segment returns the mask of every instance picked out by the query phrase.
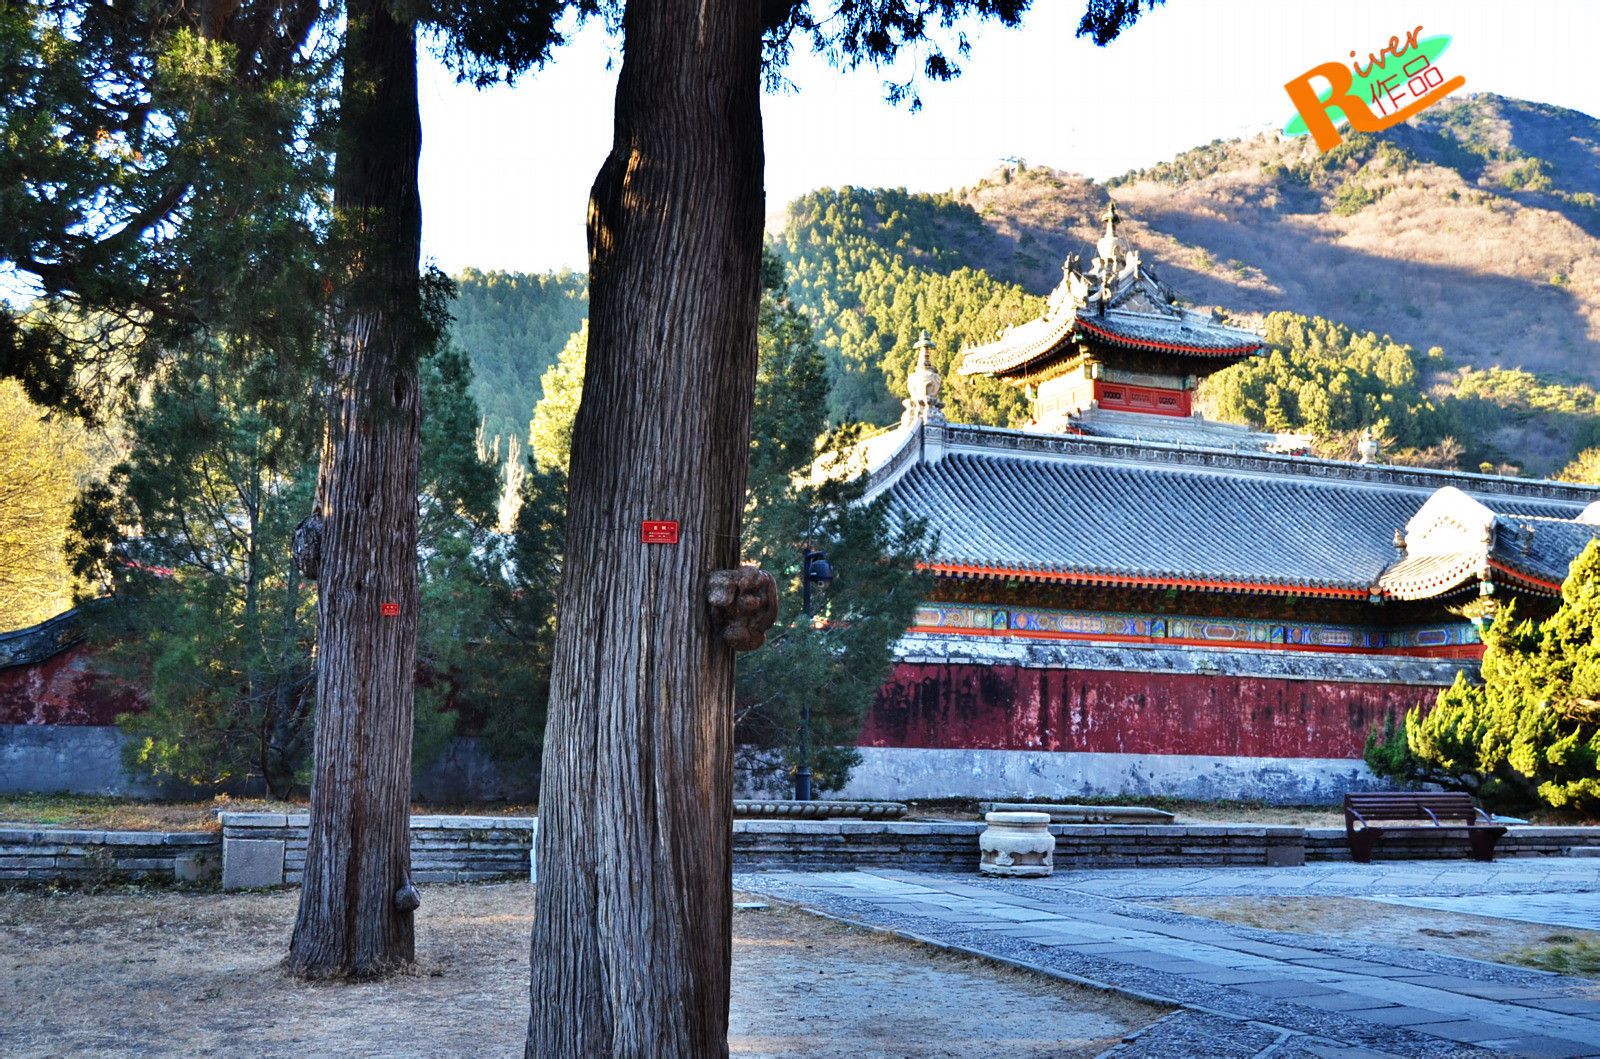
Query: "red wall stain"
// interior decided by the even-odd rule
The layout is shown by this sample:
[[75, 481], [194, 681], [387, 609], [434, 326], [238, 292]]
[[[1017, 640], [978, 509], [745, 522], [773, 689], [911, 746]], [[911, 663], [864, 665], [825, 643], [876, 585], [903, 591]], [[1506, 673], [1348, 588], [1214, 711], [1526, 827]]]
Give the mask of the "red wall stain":
[[107, 677], [90, 667], [88, 646], [80, 642], [41, 662], [0, 669], [0, 724], [113, 725], [117, 714], [141, 710], [144, 706], [136, 691]]
[[1271, 757], [1361, 758], [1368, 729], [1391, 715], [1434, 702], [1438, 689], [1382, 684], [1048, 669], [979, 665], [899, 664], [878, 694], [864, 722], [859, 745], [889, 747], [1032, 750]]

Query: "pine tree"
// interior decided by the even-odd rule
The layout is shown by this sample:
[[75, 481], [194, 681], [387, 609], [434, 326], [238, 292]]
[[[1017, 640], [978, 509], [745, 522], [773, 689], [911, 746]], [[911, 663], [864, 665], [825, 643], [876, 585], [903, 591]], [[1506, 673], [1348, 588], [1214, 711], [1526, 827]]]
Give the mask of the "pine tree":
[[[148, 709], [122, 716], [131, 769], [161, 779], [203, 785], [263, 782], [276, 797], [304, 788], [314, 705], [312, 650], [316, 585], [300, 577], [291, 562], [292, 533], [314, 489], [319, 408], [292, 395], [316, 386], [303, 367], [268, 358], [240, 360], [220, 343], [168, 357], [142, 397], [121, 418], [129, 454], [75, 504], [73, 554], [92, 596], [110, 590], [113, 605], [96, 607], [90, 624], [110, 668], [144, 691]], [[422, 616], [419, 653], [422, 703], [415, 716], [416, 766], [425, 767], [455, 728], [448, 697], [457, 668], [467, 668], [467, 646], [490, 629], [501, 554], [493, 546], [494, 467], [476, 460], [470, 429], [478, 414], [469, 394], [470, 371], [460, 353], [446, 348], [422, 364], [423, 401], [427, 414], [420, 474]]]
[[1536, 800], [1550, 806], [1591, 812], [1600, 805], [1600, 542], [1591, 542], [1573, 563], [1557, 611], [1543, 622], [1517, 621], [1514, 606], [1508, 606], [1487, 634], [1481, 686], [1460, 678], [1442, 693], [1432, 712], [1413, 711], [1406, 718], [1406, 742], [1425, 778], [1441, 779], [1482, 792], [1484, 798], [1515, 806]]
[[290, 535], [312, 488], [315, 414], [276, 389], [287, 380], [281, 364], [258, 360], [241, 365], [220, 343], [203, 343], [167, 359], [143, 398], [124, 413], [129, 456], [112, 469], [106, 483], [86, 491], [75, 509], [73, 552], [78, 570], [97, 593], [109, 589], [114, 605], [95, 609], [94, 632], [112, 669], [143, 690], [148, 708], [121, 717], [129, 766], [156, 778], [204, 785], [259, 780], [277, 797], [291, 791], [309, 748], [309, 723], [313, 710], [311, 643], [314, 594], [290, 564]]

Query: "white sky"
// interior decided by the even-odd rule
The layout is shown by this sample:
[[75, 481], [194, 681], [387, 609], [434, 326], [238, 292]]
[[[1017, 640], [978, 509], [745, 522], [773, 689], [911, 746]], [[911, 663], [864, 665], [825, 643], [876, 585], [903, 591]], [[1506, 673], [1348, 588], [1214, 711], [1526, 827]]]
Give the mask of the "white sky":
[[[924, 85], [921, 113], [883, 102], [882, 74], [868, 68], [846, 75], [809, 55], [798, 55], [788, 74], [799, 91], [764, 97], [769, 215], [803, 192], [822, 186], [899, 186], [932, 192], [968, 184], [1008, 156], [1103, 178], [1162, 160], [1203, 142], [1282, 127], [1293, 112], [1282, 83], [1323, 62], [1362, 57], [1415, 26], [1455, 38], [1438, 65], [1448, 76], [1465, 75], [1467, 91], [1489, 91], [1600, 114], [1600, 0], [1169, 0], [1104, 50], [1073, 36], [1084, 0], [1037, 0], [1020, 30], [978, 29], [962, 77], [946, 85]], [[550, 66], [510, 88], [479, 90], [460, 84], [430, 56], [422, 69], [424, 253], [449, 272], [468, 267], [532, 271], [585, 265], [583, 215], [590, 181], [608, 150], [618, 46], [596, 25], [580, 32]]]

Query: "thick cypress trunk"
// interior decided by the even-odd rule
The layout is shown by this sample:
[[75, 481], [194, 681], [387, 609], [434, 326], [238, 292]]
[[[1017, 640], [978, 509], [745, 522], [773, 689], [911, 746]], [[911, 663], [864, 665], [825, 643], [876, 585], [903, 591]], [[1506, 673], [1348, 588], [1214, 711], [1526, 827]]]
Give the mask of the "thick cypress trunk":
[[406, 966], [414, 959], [413, 912], [396, 906], [396, 892], [409, 884], [409, 805], [417, 616], [417, 488], [420, 440], [418, 354], [425, 337], [419, 282], [421, 211], [416, 180], [420, 142], [414, 29], [393, 19], [385, 0], [357, 0], [349, 5], [335, 184], [336, 244], [344, 273], [338, 313], [334, 372], [319, 489], [321, 540], [317, 653], [317, 708], [309, 847], [298, 915], [288, 959], [290, 971], [308, 977], [367, 977]]
[[[709, 574], [737, 564], [755, 365], [763, 202], [758, 7], [747, 0], [634, 0], [627, 5], [612, 152], [595, 180], [590, 207], [590, 328], [583, 401], [575, 425], [569, 485], [569, 515], [542, 782], [528, 1055], [543, 1058], [597, 1055], [692, 1056], [725, 1054], [729, 994], [733, 650], [720, 637], [706, 606]], [[680, 521], [678, 544], [642, 544], [643, 520]]]

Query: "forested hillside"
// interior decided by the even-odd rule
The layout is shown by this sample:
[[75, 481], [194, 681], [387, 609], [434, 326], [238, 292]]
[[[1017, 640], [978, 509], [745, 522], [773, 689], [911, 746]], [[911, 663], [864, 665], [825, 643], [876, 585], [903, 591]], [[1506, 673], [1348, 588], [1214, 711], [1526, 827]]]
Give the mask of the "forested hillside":
[[543, 274], [467, 271], [456, 277], [457, 295], [451, 310], [455, 320], [450, 331], [453, 342], [467, 353], [474, 372], [472, 393], [484, 417], [487, 437], [525, 442], [532, 409], [540, 394], [538, 381], [587, 314], [587, 276], [567, 271]]

